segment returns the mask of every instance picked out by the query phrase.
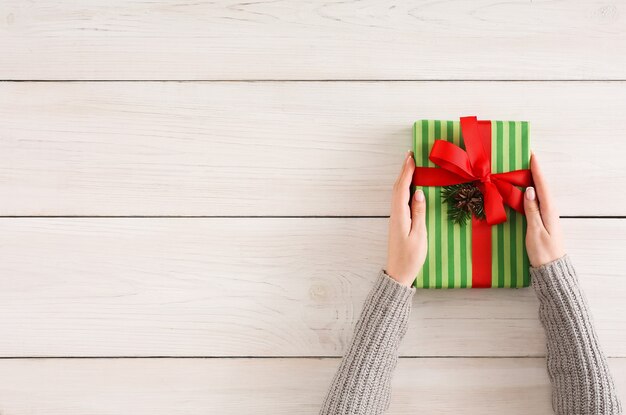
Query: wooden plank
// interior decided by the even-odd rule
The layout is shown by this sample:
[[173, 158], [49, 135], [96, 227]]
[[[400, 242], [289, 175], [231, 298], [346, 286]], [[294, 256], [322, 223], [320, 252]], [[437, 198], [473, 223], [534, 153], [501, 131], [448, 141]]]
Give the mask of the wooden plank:
[[621, 119], [626, 110], [626, 83], [501, 83], [497, 82], [319, 83], [6, 83], [0, 84], [0, 194], [2, 215], [349, 215], [388, 215], [390, 189], [406, 149], [411, 147], [411, 124], [418, 118], [457, 119], [460, 115], [473, 114], [492, 119], [526, 119], [531, 121], [532, 145], [542, 161], [564, 215], [625, 215], [626, 194], [614, 190], [626, 187], [626, 139], [626, 126]]
[[[103, 415], [124, 413], [143, 414], [192, 414], [203, 413], [228, 415], [245, 413], [266, 414], [310, 414], [318, 412], [327, 388], [338, 364], [337, 359], [66, 359], [0, 360], [0, 369], [4, 375], [0, 379], [0, 400], [3, 411], [14, 415], [40, 413], [55, 415], [92, 414]], [[393, 379], [392, 402], [388, 414], [529, 414], [544, 415], [552, 414], [549, 383], [544, 359], [531, 358], [513, 359], [471, 359], [400, 359]], [[626, 397], [626, 360], [610, 359], [609, 363], [623, 401]]]
[[626, 79], [626, 9], [623, 3], [602, 1], [502, 2], [495, 0], [466, 1], [350, 2], [319, 0], [304, 2], [293, 0], [246, 2], [231, 0], [212, 2], [190, 2], [183, 0], [155, 0], [132, 2], [121, 0], [77, 2], [69, 0], [58, 0], [36, 3], [19, 0], [4, 0], [0, 5], [0, 50], [4, 51], [0, 65], [0, 78], [7, 79], [299, 79]]
[[[0, 356], [341, 356], [345, 350], [363, 302], [385, 260], [387, 219], [199, 219], [115, 218], [86, 219], [0, 218], [0, 351]], [[476, 290], [420, 291], [416, 297], [409, 330], [400, 350], [404, 356], [544, 356], [544, 334], [537, 319], [537, 301], [531, 289], [503, 290]], [[564, 219], [567, 244], [589, 299], [601, 341], [610, 356], [626, 357], [626, 281], [623, 277], [626, 261], [622, 251], [626, 241], [626, 220], [614, 219]]]

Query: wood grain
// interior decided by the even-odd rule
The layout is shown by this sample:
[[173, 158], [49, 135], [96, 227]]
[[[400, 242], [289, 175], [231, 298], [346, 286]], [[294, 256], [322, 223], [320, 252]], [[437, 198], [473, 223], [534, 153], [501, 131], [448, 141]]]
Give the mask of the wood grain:
[[[385, 260], [387, 219], [221, 219], [95, 218], [88, 219], [0, 218], [0, 344], [0, 356], [342, 356], [365, 297]], [[537, 318], [538, 305], [532, 290], [459, 290], [417, 292], [409, 330], [400, 350], [404, 356], [544, 356], [544, 334]], [[609, 356], [626, 357], [625, 259], [622, 252], [626, 239], [626, 220], [615, 219], [564, 219], [567, 246], [589, 298], [601, 342]]]
[[[626, 137], [626, 5], [613, 0], [521, 2], [442, 0], [387, 1], [283, 0], [240, 1], [128, 0], [41, 1], [3, 0], [0, 4], [0, 80], [49, 80], [70, 82], [0, 82], [0, 382], [0, 413], [5, 414], [304, 414], [316, 413], [339, 360], [346, 348], [364, 300], [385, 259], [387, 219], [389, 193], [404, 153], [411, 145], [411, 124], [419, 118], [455, 119], [462, 115], [531, 121], [532, 145], [548, 176], [563, 216], [625, 216]], [[392, 414], [551, 414], [543, 331], [537, 319], [537, 302], [531, 289], [419, 291], [394, 380]], [[563, 219], [567, 248], [579, 273], [619, 390], [626, 392], [626, 278], [626, 219]], [[82, 218], [54, 218], [38, 216], [86, 216]]]
[[420, 118], [457, 119], [460, 115], [475, 114], [488, 119], [525, 119], [531, 121], [531, 140], [549, 178], [563, 215], [625, 215], [626, 195], [614, 189], [626, 188], [626, 139], [626, 126], [622, 121], [626, 108], [626, 83], [518, 82], [419, 82], [189, 83], [4, 83], [0, 85], [0, 215], [198, 215], [307, 216], [311, 215], [370, 216], [388, 215], [390, 190], [405, 153], [411, 146], [411, 123]]
[[[51, 415], [76, 415], [80, 414], [109, 415], [124, 413], [143, 415], [208, 413], [225, 415], [249, 413], [261, 414], [317, 414], [339, 359], [64, 359], [22, 360], [0, 360], [0, 369], [4, 375], [0, 379], [0, 406], [6, 414], [45, 413]], [[544, 359], [531, 358], [517, 359], [465, 359], [401, 359], [394, 376], [392, 402], [388, 414], [528, 414], [545, 415], [552, 414], [549, 383]], [[624, 401], [626, 386], [626, 360], [610, 358], [609, 363]]]
[[0, 79], [188, 79], [469, 79], [626, 79], [626, 5], [617, 1], [599, 1], [500, 2], [495, 0], [465, 1], [367, 1], [351, 2], [329, 0], [233, 1], [190, 2], [185, 0], [152, 0], [133, 2], [123, 0], [89, 1], [54, 0], [43, 3], [18, 0], [4, 0], [0, 5]]

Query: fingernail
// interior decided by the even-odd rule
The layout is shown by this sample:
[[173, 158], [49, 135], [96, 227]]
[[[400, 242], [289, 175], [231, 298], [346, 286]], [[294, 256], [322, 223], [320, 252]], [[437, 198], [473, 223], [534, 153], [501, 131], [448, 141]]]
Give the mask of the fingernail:
[[531, 200], [529, 201], [535, 200], [536, 197], [535, 190], [533, 187], [527, 187], [525, 192], [525, 196], [527, 200]]
[[414, 197], [417, 202], [423, 202], [425, 199], [423, 191], [419, 189], [417, 189], [414, 194]]

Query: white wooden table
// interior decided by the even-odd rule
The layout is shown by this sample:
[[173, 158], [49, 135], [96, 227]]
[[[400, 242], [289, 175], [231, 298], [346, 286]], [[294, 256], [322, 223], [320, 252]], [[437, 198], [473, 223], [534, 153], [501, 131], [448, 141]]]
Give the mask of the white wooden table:
[[[412, 122], [421, 118], [455, 119], [462, 115], [531, 121], [532, 143], [558, 199], [569, 252], [578, 269], [622, 395], [626, 399], [626, 75], [626, 4], [616, 1], [321, 1], [53, 0], [45, 1], [3, 0], [0, 4], [0, 80], [0, 135], [0, 412], [4, 414], [316, 414], [374, 277], [385, 259], [389, 188], [410, 145]], [[396, 376], [391, 414], [551, 414], [543, 332], [537, 319], [537, 302], [531, 290], [433, 290], [418, 293]]]

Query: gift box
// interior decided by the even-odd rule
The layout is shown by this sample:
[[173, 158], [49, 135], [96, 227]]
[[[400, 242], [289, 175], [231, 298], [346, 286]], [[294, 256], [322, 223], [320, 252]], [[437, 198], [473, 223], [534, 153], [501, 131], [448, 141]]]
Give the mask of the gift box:
[[428, 234], [428, 252], [425, 263], [413, 286], [419, 288], [515, 288], [529, 286], [529, 263], [525, 247], [526, 222], [523, 209], [523, 189], [532, 183], [529, 168], [530, 157], [529, 124], [523, 121], [480, 121], [473, 117], [463, 117], [458, 121], [422, 120], [415, 122], [413, 131], [416, 168], [412, 185], [423, 190], [427, 203], [426, 222]]

